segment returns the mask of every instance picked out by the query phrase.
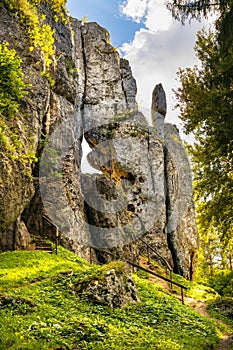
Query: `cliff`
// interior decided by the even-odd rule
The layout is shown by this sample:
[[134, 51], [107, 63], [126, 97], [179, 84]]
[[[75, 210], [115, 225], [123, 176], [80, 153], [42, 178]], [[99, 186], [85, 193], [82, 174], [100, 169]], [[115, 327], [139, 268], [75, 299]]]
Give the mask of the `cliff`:
[[[176, 127], [165, 123], [166, 107], [166, 97], [161, 85], [156, 86], [152, 98], [152, 128], [137, 108], [136, 99], [136, 83], [127, 60], [120, 58], [115, 48], [111, 46], [108, 32], [96, 23], [83, 23], [66, 15], [65, 11], [43, 1], [36, 7], [30, 2], [38, 19], [39, 30], [47, 30], [51, 35], [52, 50], [49, 54], [41, 43], [37, 45], [29, 34], [28, 25], [17, 10], [4, 1], [0, 8], [1, 42], [9, 42], [9, 49], [15, 49], [22, 60], [21, 66], [28, 92], [21, 101], [19, 111], [0, 127], [9, 142], [0, 142], [1, 161], [0, 178], [0, 249], [28, 249], [33, 235], [40, 235], [55, 239], [56, 228], [59, 228], [59, 238], [61, 243], [78, 254], [92, 261], [108, 262], [113, 256], [137, 261], [140, 252], [147, 252], [141, 238], [154, 249], [154, 258], [170, 264], [175, 272], [192, 279], [197, 260], [198, 239], [192, 195], [191, 174], [187, 157]], [[87, 157], [94, 170], [94, 174], [85, 174], [81, 172], [82, 144], [84, 137], [92, 150]], [[21, 147], [10, 147], [16, 138]]]

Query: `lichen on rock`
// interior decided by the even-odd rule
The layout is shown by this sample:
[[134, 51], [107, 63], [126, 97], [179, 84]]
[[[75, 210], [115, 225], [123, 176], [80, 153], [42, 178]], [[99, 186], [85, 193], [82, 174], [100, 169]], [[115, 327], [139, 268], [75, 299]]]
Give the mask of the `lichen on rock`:
[[98, 277], [91, 278], [86, 280], [82, 283], [74, 283], [73, 289], [77, 294], [78, 296], [82, 296], [86, 298], [95, 303], [108, 306], [112, 308], [121, 307], [128, 306], [126, 305], [139, 303], [140, 300], [138, 295], [138, 291], [136, 286], [132, 277], [124, 266], [121, 270], [113, 268], [107, 269], [107, 271], [106, 267]]

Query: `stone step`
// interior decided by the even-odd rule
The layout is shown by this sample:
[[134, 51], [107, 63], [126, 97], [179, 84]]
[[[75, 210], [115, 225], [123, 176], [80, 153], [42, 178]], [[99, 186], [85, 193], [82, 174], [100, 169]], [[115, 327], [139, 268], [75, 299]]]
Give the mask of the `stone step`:
[[46, 242], [47, 241], [41, 242], [39, 242], [35, 241], [34, 244], [36, 244], [38, 246], [51, 246], [51, 244]]
[[52, 253], [52, 246], [50, 242], [49, 244], [46, 240], [39, 236], [34, 236], [32, 243], [35, 245], [35, 251], [45, 252], [50, 253]]
[[36, 250], [52, 250], [52, 247], [47, 247], [43, 246], [41, 247], [36, 247], [35, 251]]
[[36, 249], [35, 251], [39, 252], [43, 252], [52, 254], [53, 253], [52, 250], [46, 250]]

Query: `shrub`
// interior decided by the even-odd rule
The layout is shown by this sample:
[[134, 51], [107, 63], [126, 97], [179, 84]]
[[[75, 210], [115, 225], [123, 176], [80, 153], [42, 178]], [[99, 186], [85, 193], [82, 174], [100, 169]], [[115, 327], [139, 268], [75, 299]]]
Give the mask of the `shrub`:
[[19, 103], [27, 92], [26, 89], [27, 85], [23, 82], [23, 74], [20, 68], [21, 62], [21, 58], [17, 55], [15, 50], [10, 50], [8, 47], [8, 43], [0, 43], [0, 117], [8, 117], [12, 116], [17, 112], [19, 107]]
[[212, 277], [210, 278], [209, 282], [210, 286], [216, 290], [220, 295], [225, 296], [233, 297], [233, 271], [223, 272], [225, 271], [219, 271]]
[[52, 57], [55, 53], [54, 44], [54, 32], [49, 24], [45, 23], [46, 16], [38, 10], [38, 6], [43, 3], [47, 4], [54, 13], [59, 15], [64, 21], [66, 16], [64, 16], [66, 0], [3, 0], [3, 4], [12, 12], [19, 17], [20, 21], [25, 25], [27, 33], [31, 41], [31, 45], [30, 49], [31, 51], [35, 48], [40, 48], [44, 56], [45, 62], [45, 71], [51, 65], [52, 61]]
[[208, 311], [209, 311], [211, 315], [222, 320], [228, 324], [233, 325], [233, 298], [231, 297], [219, 297], [209, 303], [208, 307]]
[[23, 78], [24, 76], [21, 70], [21, 58], [17, 55], [15, 50], [8, 48], [8, 42], [4, 42], [0, 44], [0, 147], [9, 155], [12, 160], [18, 159], [25, 163], [31, 163], [37, 161], [33, 150], [29, 146], [25, 152], [19, 136], [20, 132], [14, 119], [17, 112], [19, 110], [20, 102], [27, 93], [27, 89], [29, 85], [24, 83]]

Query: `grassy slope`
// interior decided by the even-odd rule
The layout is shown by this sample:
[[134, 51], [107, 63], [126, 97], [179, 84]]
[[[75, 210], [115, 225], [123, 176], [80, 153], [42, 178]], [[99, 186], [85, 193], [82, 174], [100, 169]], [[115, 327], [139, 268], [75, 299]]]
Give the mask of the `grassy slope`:
[[[45, 253], [20, 251], [0, 253], [0, 295], [14, 296], [7, 306], [1, 308], [0, 315], [1, 322], [0, 329], [0, 349], [34, 349], [107, 349], [115, 349], [182, 350], [198, 350], [213, 349], [217, 343], [223, 330], [222, 326], [196, 313], [191, 307], [182, 305], [178, 300], [162, 291], [160, 287], [136, 276], [135, 279], [138, 286], [141, 300], [139, 305], [129, 306], [123, 309], [112, 310], [107, 307], [93, 304], [85, 299], [85, 295], [77, 298], [72, 288], [73, 285], [100, 275], [103, 269], [121, 268], [121, 264], [114, 263], [110, 266], [99, 267], [91, 265], [60, 247], [58, 256]], [[33, 301], [37, 306], [32, 305], [19, 298]]]

